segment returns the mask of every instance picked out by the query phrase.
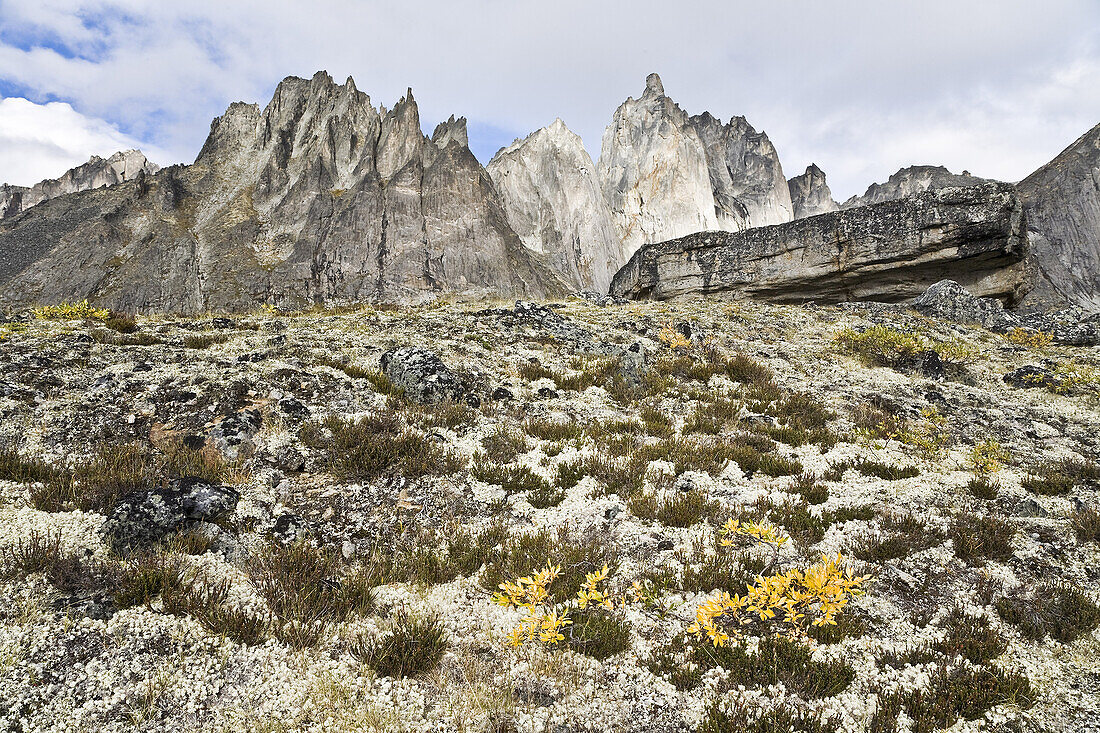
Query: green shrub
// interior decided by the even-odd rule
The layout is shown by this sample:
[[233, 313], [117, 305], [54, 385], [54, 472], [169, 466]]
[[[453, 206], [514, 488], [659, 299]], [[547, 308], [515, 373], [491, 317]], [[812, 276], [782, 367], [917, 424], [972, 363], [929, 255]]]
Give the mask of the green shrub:
[[532, 418], [525, 421], [523, 425], [524, 431], [529, 435], [538, 439], [553, 442], [562, 442], [580, 439], [584, 433], [583, 427], [574, 422], [562, 422]]
[[444, 475], [458, 470], [459, 462], [427, 437], [413, 429], [404, 426], [393, 412], [384, 412], [354, 420], [346, 420], [332, 415], [323, 422], [324, 432], [313, 427], [303, 440], [309, 440], [308, 444], [326, 451], [330, 468], [338, 477], [348, 480], [371, 480], [385, 475], [398, 474], [410, 479], [431, 475]]
[[1082, 542], [1100, 542], [1100, 511], [1091, 507], [1076, 509], [1071, 517], [1071, 524], [1078, 539]]
[[1021, 484], [1025, 489], [1041, 495], [1063, 495], [1068, 493], [1080, 484], [1100, 481], [1100, 465], [1094, 462], [1074, 459], [1060, 459], [1041, 463], [1033, 473], [1024, 478]]
[[925, 522], [911, 513], [886, 513], [880, 521], [881, 531], [865, 533], [858, 538], [852, 548], [853, 554], [860, 559], [870, 562], [881, 563], [908, 556], [941, 544], [944, 539], [943, 533], [931, 527]]
[[631, 648], [631, 626], [629, 622], [611, 612], [599, 608], [582, 614], [574, 614], [573, 623], [565, 628], [566, 644], [575, 651], [602, 661]]
[[807, 733], [837, 733], [841, 728], [841, 719], [839, 715], [826, 718], [814, 713], [781, 705], [768, 710], [751, 709], [744, 701], [722, 701], [716, 700], [711, 703], [701, 724], [697, 729], [698, 733]]
[[183, 340], [183, 346], [188, 349], [203, 350], [215, 345], [226, 343], [230, 337], [225, 334], [204, 333], [185, 336]]
[[1046, 584], [1029, 593], [1020, 593], [998, 599], [995, 606], [999, 616], [1007, 622], [1017, 627], [1021, 634], [1032, 640], [1040, 640], [1048, 636], [1064, 643], [1069, 643], [1092, 631], [1100, 624], [1100, 609], [1088, 596], [1078, 589], [1066, 584]]
[[1000, 486], [998, 482], [987, 477], [981, 476], [976, 476], [969, 481], [967, 485], [967, 489], [970, 495], [976, 498], [989, 501], [997, 498], [1000, 490]]
[[817, 505], [827, 502], [829, 498], [829, 488], [819, 482], [814, 474], [804, 472], [795, 477], [790, 490], [798, 495], [807, 503], [813, 505]]
[[759, 687], [782, 683], [790, 690], [809, 698], [833, 697], [848, 688], [855, 676], [854, 668], [842, 660], [814, 661], [810, 648], [802, 643], [782, 637], [767, 635], [762, 637], [756, 653], [749, 653], [743, 645], [734, 644], [718, 647], [686, 637], [679, 637], [663, 648], [659, 648], [646, 664], [654, 674], [665, 676], [679, 689], [694, 689], [701, 681], [703, 672], [719, 667], [727, 672], [727, 678], [720, 684], [719, 690], [738, 686]]
[[1012, 542], [1016, 529], [1010, 519], [964, 513], [956, 518], [951, 527], [950, 535], [956, 557], [971, 565], [982, 565], [987, 560], [1005, 561], [1013, 557]]
[[360, 640], [352, 645], [351, 651], [355, 657], [373, 669], [381, 676], [396, 678], [419, 677], [431, 672], [438, 667], [448, 646], [445, 630], [440, 620], [434, 616], [416, 616], [400, 610], [394, 617], [386, 634], [379, 639]]

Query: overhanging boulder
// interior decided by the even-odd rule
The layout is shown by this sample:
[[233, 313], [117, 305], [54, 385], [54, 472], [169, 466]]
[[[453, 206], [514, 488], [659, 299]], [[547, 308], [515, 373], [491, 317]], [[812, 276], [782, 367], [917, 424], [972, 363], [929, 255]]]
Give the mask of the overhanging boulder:
[[613, 279], [610, 294], [637, 299], [664, 299], [684, 294], [724, 292], [782, 302], [870, 300], [894, 302], [915, 298], [942, 279], [953, 279], [975, 296], [997, 298], [1010, 304], [1027, 291], [1028, 274], [1024, 261], [1027, 248], [1026, 227], [1022, 205], [1012, 185], [992, 182], [969, 187], [937, 189], [913, 197], [824, 214], [782, 224], [736, 232], [704, 232], [641, 247]]

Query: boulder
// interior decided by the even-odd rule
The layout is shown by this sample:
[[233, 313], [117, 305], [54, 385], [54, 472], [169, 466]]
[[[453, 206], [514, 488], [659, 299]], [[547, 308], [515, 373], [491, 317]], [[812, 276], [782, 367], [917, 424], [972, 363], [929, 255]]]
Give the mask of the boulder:
[[121, 552], [127, 552], [149, 546], [194, 523], [215, 520], [231, 512], [236, 506], [240, 497], [238, 492], [226, 486], [216, 484], [197, 477], [186, 477], [172, 481], [166, 488], [156, 488], [128, 493], [117, 500], [100, 529], [109, 545]]
[[973, 295], [953, 280], [943, 280], [932, 285], [912, 303], [913, 308], [924, 315], [963, 323], [978, 324], [989, 330], [1002, 332], [1019, 325], [1018, 318], [1006, 312], [1001, 302], [992, 298], [980, 298]]
[[461, 401], [466, 395], [467, 390], [460, 376], [447, 367], [436, 353], [427, 350], [413, 347], [399, 347], [386, 351], [380, 358], [380, 368], [387, 378], [396, 386], [403, 390], [406, 397], [420, 404], [435, 404]]
[[679, 295], [721, 292], [782, 302], [870, 300], [897, 302], [918, 297], [932, 284], [951, 276], [974, 295], [1014, 302], [1026, 288], [1027, 280], [1023, 260], [1027, 250], [1026, 229], [1022, 205], [1011, 185], [987, 182], [973, 187], [936, 189], [916, 196], [740, 232], [705, 232], [642, 247], [614, 277], [610, 294], [637, 299], [665, 299]]
[[1003, 381], [1012, 387], [1028, 389], [1035, 388], [1043, 388], [1056, 389], [1062, 385], [1062, 380], [1055, 375], [1050, 369], [1036, 365], [1024, 365], [1003, 376]]

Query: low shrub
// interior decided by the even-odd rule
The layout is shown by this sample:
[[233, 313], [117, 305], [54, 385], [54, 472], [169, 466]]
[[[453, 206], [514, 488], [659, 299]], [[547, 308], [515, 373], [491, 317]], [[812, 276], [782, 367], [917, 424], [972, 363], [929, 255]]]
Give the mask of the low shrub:
[[987, 560], [1005, 561], [1012, 557], [1012, 541], [1017, 529], [1009, 519], [994, 516], [963, 513], [956, 518], [951, 527], [949, 535], [952, 540], [955, 556], [971, 565], [982, 565]]
[[392, 620], [386, 633], [380, 639], [362, 639], [352, 644], [351, 651], [354, 656], [384, 677], [399, 678], [420, 677], [432, 671], [438, 667], [449, 645], [443, 625], [438, 617], [412, 615], [405, 611], [399, 611]]
[[600, 609], [581, 614], [574, 614], [573, 622], [565, 628], [565, 643], [575, 651], [602, 661], [631, 648], [631, 626], [629, 622], [612, 612]]
[[697, 729], [698, 733], [790, 733], [794, 731], [801, 733], [836, 733], [841, 730], [841, 717], [837, 715], [827, 718], [815, 713], [790, 707], [782, 704], [767, 710], [752, 709], [746, 702], [729, 700], [723, 702], [715, 699], [710, 705], [703, 720]]
[[1023, 592], [1000, 598], [995, 603], [996, 611], [1000, 617], [1017, 628], [1023, 636], [1033, 640], [1041, 640], [1048, 636], [1064, 643], [1069, 643], [1094, 630], [1100, 623], [1100, 608], [1082, 591], [1067, 584], [1046, 584], [1030, 592]]
[[1071, 524], [1078, 539], [1082, 542], [1100, 542], [1100, 510], [1090, 507], [1076, 509], [1071, 517]]
[[1021, 485], [1026, 489], [1040, 495], [1063, 495], [1068, 493], [1078, 485], [1088, 482], [1100, 482], [1100, 464], [1090, 461], [1066, 458], [1042, 463], [1029, 475], [1022, 480]]

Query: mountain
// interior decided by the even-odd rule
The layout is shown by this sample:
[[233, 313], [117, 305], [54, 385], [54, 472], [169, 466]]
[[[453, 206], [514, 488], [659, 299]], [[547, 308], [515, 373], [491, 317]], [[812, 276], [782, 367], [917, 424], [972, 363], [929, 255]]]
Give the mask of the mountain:
[[44, 201], [63, 195], [112, 185], [133, 179], [141, 173], [155, 173], [159, 167], [150, 161], [139, 150], [129, 150], [115, 153], [106, 159], [94, 155], [85, 163], [69, 170], [57, 179], [46, 179], [30, 187], [0, 184], [0, 219], [14, 216]]
[[1012, 185], [992, 182], [963, 188], [932, 189], [921, 194], [741, 232], [704, 232], [669, 241], [643, 245], [614, 277], [610, 294], [638, 299], [665, 299], [679, 295], [722, 292], [783, 302], [868, 300], [894, 302], [917, 297], [939, 280], [953, 278], [975, 295], [1015, 302], [1026, 287], [1026, 234], [1022, 204]]
[[237, 102], [212, 123], [208, 137], [194, 164], [139, 174], [132, 181], [50, 201], [0, 223], [0, 302], [12, 305], [90, 298], [97, 304], [122, 310], [188, 312], [248, 309], [264, 302], [294, 307], [355, 300], [422, 301], [440, 292], [546, 297], [569, 289], [540, 256], [527, 249], [510, 226], [490, 177], [466, 145], [465, 119], [449, 119], [428, 140], [421, 131], [417, 106], [411, 91], [390, 110], [376, 109], [351, 79], [339, 86], [323, 71], [308, 80], [290, 76], [279, 84], [267, 108]]
[[1069, 305], [1100, 313], [1100, 124], [1078, 139], [1050, 162], [1041, 167], [1017, 185], [1028, 216], [1033, 261], [1037, 271], [1033, 290], [1023, 304], [1026, 309], [1044, 309]]
[[793, 218], [798, 219], [838, 210], [838, 205], [833, 198], [826, 181], [826, 174], [815, 164], [811, 164], [803, 174], [789, 179], [787, 183], [792, 206]]
[[847, 209], [901, 198], [919, 194], [930, 189], [949, 187], [964, 187], [986, 182], [987, 179], [978, 178], [965, 171], [961, 174], [954, 174], [942, 166], [916, 165], [901, 169], [889, 177], [886, 183], [872, 183], [863, 196], [853, 196], [841, 204], [840, 208]]
[[485, 166], [502, 198], [509, 224], [528, 248], [547, 257], [550, 265], [576, 288], [606, 292], [612, 277], [625, 260], [621, 242], [610, 211], [602, 195], [593, 162], [579, 138], [560, 119], [501, 150]]
[[665, 240], [704, 230], [740, 231], [746, 228], [791, 220], [793, 216], [789, 192], [776, 151], [764, 133], [757, 133], [741, 116], [724, 125], [707, 113], [691, 117], [666, 95], [659, 75], [650, 73], [640, 99], [628, 98], [617, 110], [604, 135], [597, 170], [603, 192], [628, 256], [643, 244]]

